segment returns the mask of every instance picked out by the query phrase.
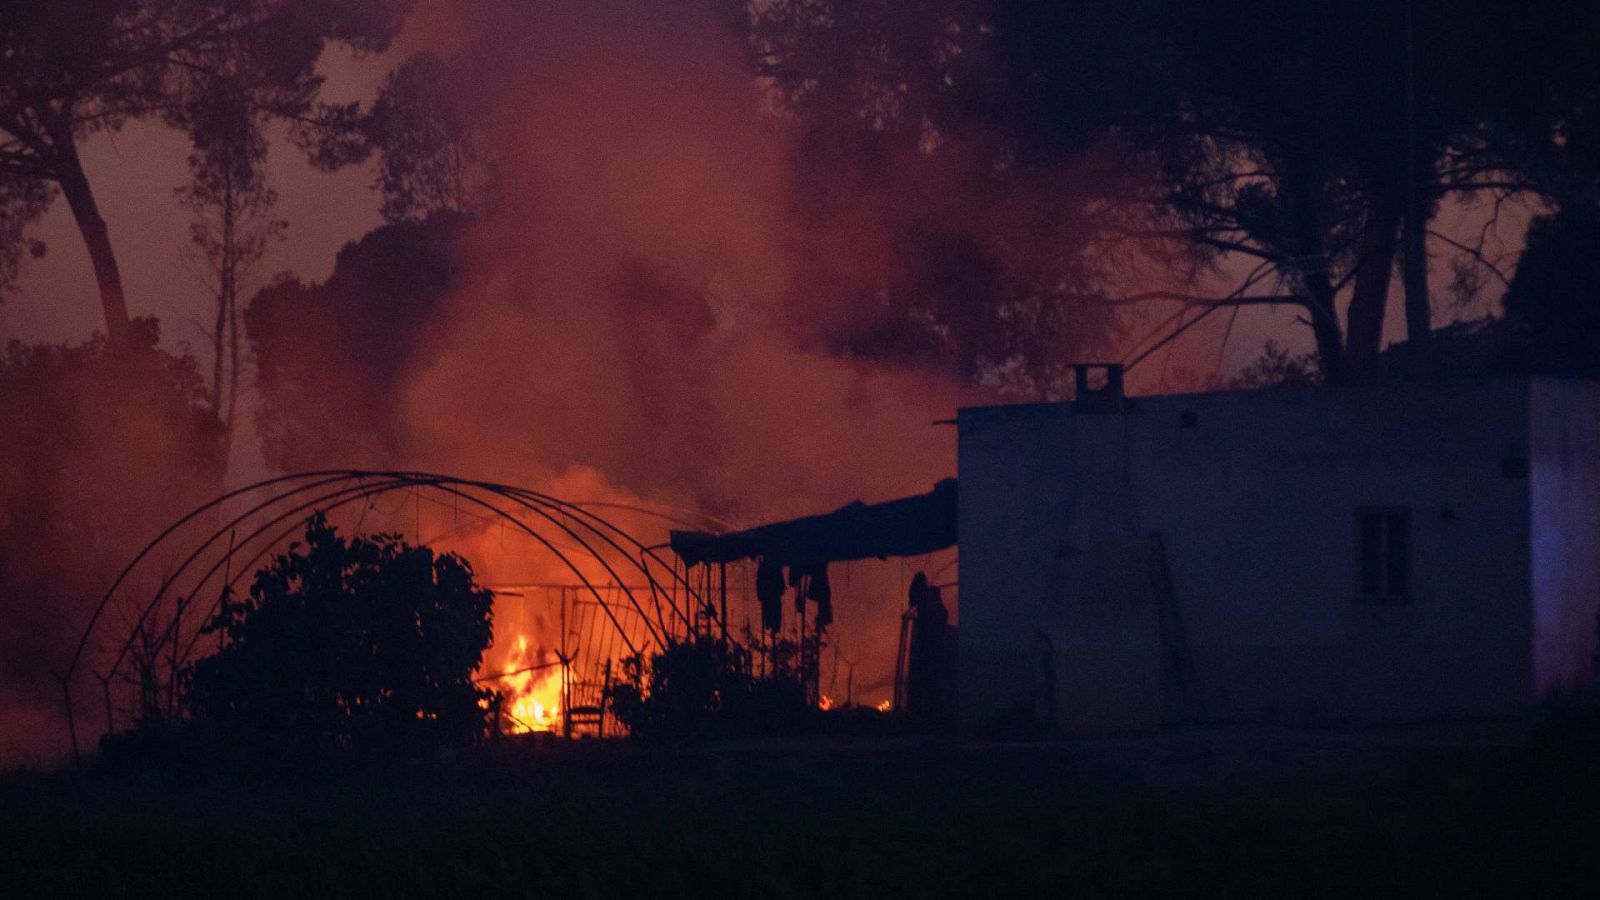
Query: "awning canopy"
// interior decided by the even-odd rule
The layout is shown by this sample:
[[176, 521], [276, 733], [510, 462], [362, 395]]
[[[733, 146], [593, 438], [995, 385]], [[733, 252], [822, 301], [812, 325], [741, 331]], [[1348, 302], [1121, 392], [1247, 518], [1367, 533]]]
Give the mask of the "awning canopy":
[[922, 555], [957, 544], [957, 480], [951, 477], [938, 482], [930, 493], [874, 504], [855, 502], [830, 513], [771, 523], [746, 530], [719, 535], [695, 531], [671, 531], [670, 547], [688, 564], [731, 562], [748, 558], [761, 558], [784, 565], [801, 565], [874, 558]]

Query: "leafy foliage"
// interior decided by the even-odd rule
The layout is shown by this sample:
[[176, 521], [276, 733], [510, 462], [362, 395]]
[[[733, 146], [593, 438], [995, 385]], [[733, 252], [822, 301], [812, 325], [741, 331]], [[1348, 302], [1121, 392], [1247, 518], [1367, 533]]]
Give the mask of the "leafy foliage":
[[476, 83], [462, 57], [445, 58], [427, 51], [408, 57], [388, 75], [371, 107], [364, 112], [354, 105], [340, 108], [316, 130], [304, 132], [305, 144], [314, 164], [329, 170], [359, 164], [377, 156], [377, 178], [373, 186], [382, 196], [381, 214], [389, 222], [419, 221], [443, 212], [466, 214], [479, 212], [489, 201], [496, 167], [481, 136], [493, 120], [481, 83]]
[[397, 32], [406, 0], [53, 0], [47, 3], [9, 3], [0, 21], [0, 162], [0, 275], [15, 275], [17, 240], [28, 240], [26, 228], [44, 211], [56, 185], [66, 195], [95, 264], [113, 338], [127, 325], [120, 278], [107, 234], [79, 156], [79, 145], [93, 134], [116, 130], [132, 120], [154, 120], [190, 134], [201, 157], [243, 130], [257, 136], [265, 119], [288, 121], [297, 140], [310, 150], [334, 133], [351, 129], [355, 107], [325, 105], [319, 96], [323, 81], [315, 66], [326, 44], [339, 42], [360, 53], [382, 50]]
[[394, 534], [343, 539], [320, 513], [307, 522], [304, 545], [296, 544], [257, 574], [247, 597], [227, 598], [208, 629], [222, 638], [218, 652], [195, 663], [187, 674], [186, 706], [194, 726], [253, 746], [263, 743], [305, 750], [404, 751], [469, 744], [489, 733], [488, 694], [471, 679], [492, 636], [492, 593], [475, 585], [471, 567], [459, 557], [405, 544]]
[[48, 207], [55, 194], [53, 186], [47, 183], [0, 170], [0, 300], [13, 291], [25, 258], [41, 258], [47, 250], [47, 245], [33, 234], [32, 226]]
[[461, 107], [459, 77], [450, 65], [436, 55], [423, 53], [406, 60], [388, 78], [360, 129], [381, 160], [377, 185], [383, 197], [382, 214], [389, 221], [420, 220], [442, 211], [470, 213], [483, 203], [489, 172], [479, 148], [477, 117], [469, 116]]
[[134, 319], [132, 341], [114, 348], [104, 336], [73, 345], [28, 345], [12, 340], [0, 354], [0, 622], [0, 715], [17, 706], [50, 709], [56, 701], [53, 672], [70, 653], [87, 608], [148, 537], [197, 504], [221, 491], [221, 427], [211, 412], [194, 359], [157, 350], [159, 331], [152, 319]]
[[[886, 270], [925, 271], [934, 277], [860, 284], [858, 308], [879, 311], [878, 321], [845, 323], [843, 346], [862, 353], [923, 359], [942, 351], [968, 375], [979, 372], [1028, 392], [1049, 393], [1053, 359], [1107, 342], [1126, 323], [1106, 302], [1176, 301], [1212, 309], [1268, 300], [1300, 304], [1317, 343], [1318, 376], [1333, 381], [1376, 367], [1393, 272], [1402, 271], [1408, 337], [1423, 350], [1432, 322], [1427, 268], [1430, 253], [1484, 267], [1481, 254], [1427, 232], [1443, 199], [1485, 193], [1592, 199], [1600, 182], [1599, 13], [1565, 4], [1265, 2], [1199, 4], [1183, 0], [1041, 3], [1024, 0], [866, 0], [772, 0], [746, 5], [752, 59], [780, 102], [805, 128], [803, 153], [820, 213], [869, 204], [924, 183], [905, 176], [937, 165], [943, 190], [976, 201], [889, 220], [898, 234], [931, 233], [932, 242], [898, 239]], [[956, 280], [938, 277], [951, 238], [979, 238]], [[1017, 192], [1038, 200], [1032, 215], [1009, 198]], [[946, 285], [962, 302], [948, 305], [929, 284]], [[1003, 231], [984, 218], [1010, 206]], [[1079, 174], [1073, 189], [1061, 191], [1062, 172]], [[1048, 229], [1017, 229], [1018, 222], [1049, 222]]]
[[382, 466], [401, 455], [405, 438], [398, 385], [404, 374], [427, 362], [425, 340], [461, 270], [454, 247], [467, 222], [463, 216], [443, 213], [423, 222], [401, 222], [383, 226], [340, 250], [332, 275], [321, 285], [284, 277], [256, 294], [244, 312], [246, 330], [256, 361], [260, 402], [258, 423], [268, 464], [282, 470], [307, 468], [332, 462]]
[[1600, 236], [1600, 215], [1587, 206], [1570, 208], [1535, 220], [1529, 230], [1526, 249], [1504, 297], [1505, 313], [1518, 332], [1530, 364], [1537, 370], [1600, 377]]
[[196, 147], [188, 159], [193, 176], [191, 183], [175, 193], [191, 214], [190, 235], [192, 255], [204, 265], [215, 304], [215, 318], [210, 336], [212, 348], [211, 408], [224, 425], [229, 443], [234, 431], [242, 373], [238, 302], [242, 279], [264, 254], [269, 243], [284, 236], [288, 224], [271, 215], [278, 196], [267, 182], [265, 170], [266, 140], [249, 107], [248, 97], [234, 85], [220, 84], [214, 97], [204, 104], [194, 134]]
[[[1105, 95], [1085, 80], [1057, 97], [1072, 100], [1075, 116], [1055, 118], [1049, 144], [1032, 139], [1038, 81], [1003, 59], [1009, 32], [996, 29], [997, 5], [954, 0], [912, 4], [886, 1], [781, 0], [751, 5], [746, 37], [754, 68], [770, 87], [773, 100], [798, 123], [799, 215], [814, 226], [796, 250], [823, 293], [851, 299], [844, 313], [815, 322], [816, 340], [834, 353], [942, 369], [1028, 397], [1062, 397], [1069, 389], [1065, 361], [1108, 349], [1120, 324], [1105, 297], [1119, 271], [1135, 264], [1108, 237], [1135, 225], [1122, 198], [1133, 195], [1149, 172], [1145, 159], [1107, 139]], [[830, 236], [856, 233], [865, 218], [879, 237], [869, 246], [840, 247]]]
[[[807, 703], [798, 675], [798, 646], [790, 640], [763, 647], [753, 636], [746, 641], [766, 659], [765, 671], [757, 672], [751, 650], [710, 636], [700, 635], [672, 643], [646, 660], [639, 657], [624, 660], [622, 679], [611, 686], [606, 700], [613, 713], [635, 739], [648, 741], [737, 734], [793, 733], [818, 714]], [[813, 652], [820, 646], [817, 637], [807, 638]]]
[[1321, 373], [1313, 354], [1295, 354], [1283, 348], [1274, 341], [1268, 339], [1259, 357], [1248, 365], [1226, 385], [1231, 389], [1242, 390], [1276, 387], [1310, 387], [1321, 383]]

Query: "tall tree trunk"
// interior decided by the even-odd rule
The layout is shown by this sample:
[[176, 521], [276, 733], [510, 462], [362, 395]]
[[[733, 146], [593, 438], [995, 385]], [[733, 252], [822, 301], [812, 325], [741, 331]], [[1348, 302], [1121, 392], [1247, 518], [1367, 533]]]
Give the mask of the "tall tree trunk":
[[1344, 342], [1337, 316], [1335, 305], [1336, 292], [1325, 268], [1301, 273], [1301, 278], [1309, 300], [1307, 307], [1318, 354], [1319, 364], [1324, 381], [1328, 383], [1340, 383], [1347, 377]]
[[1301, 260], [1296, 269], [1302, 288], [1307, 296], [1306, 306], [1317, 349], [1320, 371], [1325, 382], [1335, 384], [1347, 380], [1348, 372], [1345, 337], [1338, 318], [1336, 307], [1337, 290], [1331, 279], [1325, 241], [1323, 185], [1325, 178], [1315, 157], [1300, 153], [1291, 153], [1285, 158], [1281, 166], [1283, 173], [1280, 184], [1283, 200], [1283, 211], [1289, 223], [1280, 251], [1289, 260]]
[[[238, 268], [237, 235], [236, 231], [238, 212], [236, 190], [230, 176], [223, 199], [222, 218], [222, 252], [218, 325], [220, 334], [225, 323], [229, 331], [228, 350], [230, 354], [228, 400], [225, 413], [221, 408], [222, 391], [218, 386], [219, 405], [218, 414], [224, 425], [223, 448], [223, 463], [225, 472], [230, 457], [239, 370], [236, 306]], [[219, 338], [218, 346], [219, 354], [223, 346]]]
[[1419, 143], [1414, 43], [1415, 29], [1413, 4], [1408, 0], [1404, 6], [1405, 64], [1405, 184], [1404, 215], [1401, 239], [1402, 280], [1407, 331], [1408, 363], [1414, 373], [1424, 373], [1431, 369], [1431, 307], [1428, 282], [1425, 227], [1434, 210], [1431, 188], [1435, 171], [1431, 152], [1427, 163], [1423, 163]]
[[212, 338], [213, 348], [213, 358], [211, 392], [211, 413], [220, 420], [223, 416], [225, 346], [228, 321], [226, 295], [220, 290], [217, 295], [217, 305]]
[[241, 371], [241, 364], [236, 293], [228, 301], [228, 317], [230, 372], [226, 416], [224, 420], [226, 447], [223, 461], [225, 469], [231, 460], [231, 444], [234, 436]]
[[1396, 233], [1400, 223], [1401, 207], [1388, 196], [1380, 192], [1369, 201], [1368, 215], [1359, 246], [1348, 317], [1347, 352], [1353, 375], [1359, 376], [1370, 374], [1381, 347], [1382, 334], [1397, 243]]
[[1429, 216], [1428, 203], [1418, 202], [1413, 205], [1413, 214], [1406, 215], [1402, 237], [1402, 276], [1408, 341], [1415, 352], [1424, 355], [1431, 336], [1431, 300], [1429, 290], [1425, 227]]
[[71, 210], [92, 262], [100, 295], [108, 337], [113, 344], [121, 344], [129, 338], [130, 322], [120, 272], [109, 236], [108, 228], [100, 212], [79, 158], [70, 127], [62, 122], [52, 129], [52, 138], [58, 158], [58, 183]]

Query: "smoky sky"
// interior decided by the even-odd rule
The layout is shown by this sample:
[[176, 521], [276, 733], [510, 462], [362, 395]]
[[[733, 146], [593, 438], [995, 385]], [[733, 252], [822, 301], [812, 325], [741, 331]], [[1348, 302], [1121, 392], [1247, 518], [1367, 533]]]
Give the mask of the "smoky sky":
[[[84, 147], [84, 163], [111, 231], [134, 315], [156, 315], [164, 321], [164, 344], [172, 349], [188, 344], [203, 352], [210, 301], [200, 266], [189, 259], [187, 214], [172, 196], [187, 181], [185, 137], [158, 124], [135, 122], [119, 131], [95, 136]], [[286, 239], [272, 245], [246, 281], [255, 288], [283, 271], [314, 281], [327, 277], [337, 249], [381, 223], [372, 168], [360, 165], [329, 174], [312, 168], [277, 129], [271, 150], [271, 183], [279, 194], [278, 214], [289, 224]], [[75, 341], [102, 327], [89, 260], [64, 203], [57, 202], [44, 219], [39, 230], [49, 249], [45, 258], [28, 263], [16, 293], [0, 304], [0, 338], [30, 341]], [[457, 3], [428, 0], [417, 5], [403, 33], [388, 53], [358, 60], [344, 50], [330, 50], [320, 64], [329, 100], [371, 101], [387, 72], [407, 55], [422, 50], [450, 52], [474, 34], [518, 16], [518, 5], [491, 0]], [[1268, 337], [1291, 349], [1310, 349], [1310, 339], [1292, 309], [1262, 307], [1242, 311], [1230, 330], [1214, 321], [1195, 329], [1181, 341], [1227, 375], [1250, 361]], [[642, 22], [646, 32], [663, 32], [697, 14], [694, 3], [597, 4], [613, 20]], [[1481, 206], [1452, 202], [1435, 226], [1447, 233], [1476, 234], [1486, 213]], [[1512, 253], [1529, 210], [1509, 209], [1507, 226], [1488, 245], [1489, 256], [1503, 259]], [[1403, 336], [1397, 295], [1386, 321], [1387, 341]], [[1437, 285], [1450, 277], [1441, 265], [1432, 276]], [[593, 41], [607, 42], [606, 34], [590, 34]], [[1230, 335], [1227, 345], [1217, 352], [1225, 331]], [[240, 463], [259, 466], [247, 453]]]

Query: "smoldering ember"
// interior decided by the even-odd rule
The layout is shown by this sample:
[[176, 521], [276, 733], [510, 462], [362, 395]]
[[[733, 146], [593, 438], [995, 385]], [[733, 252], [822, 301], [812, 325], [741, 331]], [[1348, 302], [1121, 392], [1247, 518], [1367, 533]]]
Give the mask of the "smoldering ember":
[[1600, 4], [1261, 0], [14, 0], [0, 5], [0, 892], [0, 896], [1592, 895], [1600, 884], [1600, 307]]

